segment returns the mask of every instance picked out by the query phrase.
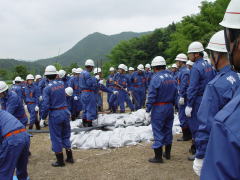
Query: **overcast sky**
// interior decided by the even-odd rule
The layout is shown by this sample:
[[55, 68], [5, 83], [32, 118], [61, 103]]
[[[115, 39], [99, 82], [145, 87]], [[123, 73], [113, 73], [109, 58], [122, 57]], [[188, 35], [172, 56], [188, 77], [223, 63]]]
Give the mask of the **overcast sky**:
[[199, 6], [202, 0], [85, 0], [87, 1], [79, 0], [0, 0], [0, 58], [11, 58], [28, 60], [32, 60], [57, 56], [59, 49], [61, 54], [69, 49], [80, 40], [86, 36], [94, 32], [98, 32], [106, 34], [116, 34], [125, 31], [130, 31], [139, 32], [150, 31], [160, 27], [164, 27], [173, 22], [180, 21], [183, 16], [194, 14], [199, 12]]

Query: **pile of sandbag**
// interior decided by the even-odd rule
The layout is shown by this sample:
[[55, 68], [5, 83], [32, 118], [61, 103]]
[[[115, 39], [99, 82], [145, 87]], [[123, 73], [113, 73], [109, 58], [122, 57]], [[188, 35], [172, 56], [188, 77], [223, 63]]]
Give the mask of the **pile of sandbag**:
[[78, 134], [74, 135], [72, 133], [71, 139], [72, 147], [75, 148], [87, 149], [91, 149], [100, 148], [98, 149], [114, 148], [132, 145], [135, 145], [140, 142], [144, 142], [153, 140], [153, 138], [151, 126], [143, 126], [139, 127], [129, 126], [126, 128], [115, 128], [114, 130], [110, 131], [94, 130], [87, 132], [82, 132]]
[[[74, 133], [71, 134], [71, 143], [73, 148], [90, 149], [99, 149], [114, 148], [132, 145], [135, 145], [140, 142], [148, 142], [153, 140], [152, 128], [149, 124], [151, 119], [146, 119], [145, 116], [146, 111], [143, 108], [135, 112], [123, 114], [105, 114], [99, 115], [98, 120], [94, 120], [94, 124], [103, 125], [107, 125], [108, 131], [98, 130], [94, 130], [86, 132]], [[177, 113], [175, 116], [173, 128], [173, 134], [181, 133], [181, 129], [179, 125], [180, 124], [178, 118]], [[82, 120], [77, 120], [71, 123], [71, 128], [73, 129], [78, 127], [82, 122]]]

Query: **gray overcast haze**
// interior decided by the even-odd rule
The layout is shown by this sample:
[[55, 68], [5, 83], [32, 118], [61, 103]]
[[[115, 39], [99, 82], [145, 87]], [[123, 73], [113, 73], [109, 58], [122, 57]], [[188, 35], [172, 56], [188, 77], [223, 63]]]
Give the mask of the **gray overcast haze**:
[[58, 55], [59, 48], [62, 53], [69, 49], [80, 40], [86, 36], [94, 32], [98, 32], [106, 34], [116, 34], [125, 31], [143, 32], [147, 31], [151, 31], [157, 28], [164, 27], [171, 23], [180, 21], [183, 16], [194, 14], [199, 12], [199, 6], [202, 0], [114, 0], [89, 0], [85, 1], [77, 0], [0, 0], [0, 58], [12, 58], [28, 60], [34, 60]]

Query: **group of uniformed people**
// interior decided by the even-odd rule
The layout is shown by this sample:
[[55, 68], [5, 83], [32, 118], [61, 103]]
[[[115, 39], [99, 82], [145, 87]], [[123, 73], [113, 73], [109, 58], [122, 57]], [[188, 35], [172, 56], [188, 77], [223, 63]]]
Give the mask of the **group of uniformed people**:
[[[28, 123], [31, 130], [35, 124], [37, 130], [47, 125], [47, 116], [52, 145], [52, 149], [56, 156], [57, 161], [51, 165], [57, 167], [65, 165], [64, 160], [63, 149], [66, 149], [67, 158], [65, 162], [74, 163], [70, 141], [70, 119], [74, 120], [81, 116], [83, 127], [91, 127], [93, 120], [97, 119], [98, 111], [102, 111], [103, 104], [102, 91], [106, 92], [109, 110], [115, 114], [120, 106], [120, 114], [125, 112], [125, 102], [132, 112], [146, 107], [146, 119], [150, 118], [154, 137], [153, 147], [155, 155], [149, 162], [156, 163], [163, 163], [163, 157], [170, 160], [173, 137], [172, 132], [175, 111], [178, 111], [179, 119], [183, 134], [179, 141], [193, 140], [189, 151], [193, 154], [187, 158], [193, 161], [193, 171], [203, 179], [240, 179], [240, 165], [239, 161], [240, 153], [240, 128], [238, 119], [240, 100], [239, 89], [240, 81], [237, 73], [240, 69], [240, 3], [236, 0], [232, 0], [229, 5], [221, 24], [225, 29], [215, 33], [210, 40], [206, 48], [210, 55], [210, 59], [199, 41], [193, 42], [189, 45], [187, 55], [183, 53], [176, 56], [174, 65], [167, 67], [165, 59], [161, 56], [155, 57], [150, 64], [146, 64], [145, 68], [141, 63], [136, 70], [121, 63], [118, 67], [118, 73], [112, 66], [109, 70], [110, 73], [106, 80], [106, 87], [104, 83], [101, 68], [95, 68], [94, 61], [88, 58], [85, 63], [85, 70], [78, 68], [72, 70], [72, 76], [68, 76], [64, 70], [57, 71], [55, 67], [51, 65], [46, 67], [43, 79], [40, 75], [33, 76], [29, 74], [24, 82], [20, 77], [16, 77], [10, 90], [6, 82], [0, 81], [0, 100], [1, 104], [0, 117], [0, 179], [12, 179], [15, 168], [18, 179], [26, 180], [28, 176], [27, 169], [30, 142], [29, 135], [25, 130]], [[30, 116], [29, 122], [25, 110], [26, 108]]]
[[[240, 126], [238, 120], [240, 101], [239, 87], [240, 83], [239, 79], [240, 63], [240, 3], [236, 0], [231, 0], [226, 12], [223, 21], [220, 23], [225, 29], [215, 33], [211, 38], [206, 48], [209, 52], [210, 60], [204, 50], [203, 45], [199, 42], [192, 42], [188, 48], [188, 57], [184, 54], [179, 54], [175, 59], [178, 70], [171, 74], [170, 72], [165, 70], [166, 63], [162, 57], [156, 57], [152, 62], [152, 66], [155, 73], [148, 88], [147, 112], [150, 112], [145, 116], [150, 116], [151, 111], [151, 120], [154, 137], [154, 141], [153, 148], [156, 156], [148, 161], [155, 163], [163, 163], [162, 156], [169, 160], [170, 158], [172, 139], [173, 110], [174, 104], [178, 110], [183, 136], [178, 141], [186, 141], [192, 138], [192, 144], [190, 151], [193, 155], [187, 159], [194, 160], [193, 165], [193, 171], [203, 179], [240, 179], [240, 165], [239, 161], [240, 155]], [[194, 63], [191, 69], [186, 67], [187, 58]], [[165, 146], [165, 152], [163, 153], [162, 146]], [[172, 68], [176, 68], [175, 64]]]

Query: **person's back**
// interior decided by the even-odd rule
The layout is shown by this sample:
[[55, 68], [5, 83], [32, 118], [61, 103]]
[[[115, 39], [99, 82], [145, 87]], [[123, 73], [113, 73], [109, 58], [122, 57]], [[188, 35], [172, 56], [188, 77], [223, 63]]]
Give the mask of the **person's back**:
[[[149, 89], [148, 100], [147, 104], [151, 103], [155, 104], [162, 103], [166, 103], [173, 104], [175, 103], [176, 93], [176, 82], [175, 78], [167, 71], [166, 70], [159, 72], [155, 75], [153, 77], [150, 83]], [[153, 91], [153, 89], [157, 89], [157, 91]]]
[[150, 111], [151, 113], [151, 123], [153, 132], [154, 142], [152, 146], [154, 150], [155, 154], [154, 158], [149, 159], [149, 162], [154, 163], [163, 163], [162, 156], [162, 149], [165, 145], [166, 158], [170, 160], [170, 155], [172, 143], [173, 136], [172, 135], [172, 129], [174, 117], [174, 110], [173, 105], [174, 107], [175, 99], [177, 94], [176, 81], [172, 75], [166, 70], [166, 61], [162, 56], [158, 56], [153, 59], [152, 64], [153, 69], [155, 73], [150, 83], [148, 91], [148, 96], [146, 106], [146, 119], [150, 118]]
[[22, 99], [23, 97], [23, 90], [21, 85], [20, 84], [16, 84], [12, 86], [11, 89], [12, 91], [16, 92], [18, 96]]
[[63, 108], [67, 106], [66, 101], [66, 97], [64, 88], [64, 84], [62, 81], [52, 80], [54, 81], [50, 81], [48, 85], [45, 88], [43, 92], [43, 99], [44, 99], [43, 103], [42, 108], [45, 113], [44, 112], [45, 116], [47, 111], [53, 109]]
[[0, 179], [12, 179], [14, 174], [15, 168], [17, 169], [16, 174], [19, 179], [27, 179], [28, 175], [27, 170], [28, 159], [29, 153], [29, 148], [30, 140], [29, 135], [25, 132], [26, 130], [23, 124], [19, 121], [13, 116], [7, 112], [2, 110], [0, 110], [0, 145], [1, 143], [0, 150], [1, 154], [0, 173]]
[[[13, 130], [23, 129], [24, 127], [22, 123], [14, 118], [10, 115], [7, 113], [5, 112], [7, 111], [0, 110], [0, 138], [2, 138], [9, 133], [10, 132], [15, 131]], [[1, 140], [0, 142], [2, 142], [2, 139]]]
[[26, 126], [28, 121], [24, 108], [22, 100], [20, 98], [15, 92], [11, 91], [7, 91], [5, 97], [1, 98], [1, 103], [2, 109], [7, 111], [21, 121], [22, 124]]
[[73, 163], [72, 151], [71, 150], [70, 135], [71, 131], [70, 126], [70, 114], [67, 103], [66, 98], [66, 94], [63, 81], [56, 80], [57, 76], [57, 72], [55, 66], [50, 65], [45, 68], [45, 75], [49, 81], [49, 84], [44, 88], [43, 93], [43, 100], [42, 107], [41, 120], [40, 124], [43, 124], [48, 115], [49, 115], [48, 121], [49, 125], [50, 136], [52, 144], [52, 149], [55, 153], [57, 160], [55, 163], [51, 163], [53, 167], [65, 166], [63, 152], [63, 148], [67, 149], [66, 150], [67, 158], [66, 162]]
[[83, 90], [90, 90], [94, 91], [97, 85], [96, 78], [93, 78], [89, 72], [85, 70], [80, 74], [79, 82], [80, 86], [80, 88]]
[[215, 70], [213, 70], [212, 66], [203, 59], [201, 58], [202, 59], [198, 59], [194, 64], [191, 70], [190, 77], [190, 82], [189, 87], [187, 92], [188, 98], [188, 105], [193, 106], [197, 97], [198, 96], [202, 96], [204, 92], [206, 86], [208, 82], [212, 80], [215, 76], [216, 74]]

